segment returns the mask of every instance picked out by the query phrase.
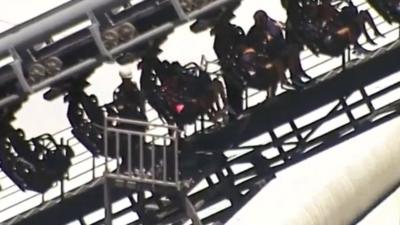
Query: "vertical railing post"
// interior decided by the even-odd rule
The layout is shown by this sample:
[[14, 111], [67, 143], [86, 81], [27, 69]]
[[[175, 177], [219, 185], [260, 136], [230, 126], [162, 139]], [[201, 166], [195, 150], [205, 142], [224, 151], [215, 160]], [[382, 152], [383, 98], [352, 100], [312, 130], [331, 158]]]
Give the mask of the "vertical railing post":
[[345, 70], [346, 68], [346, 58], [345, 49], [342, 54], [342, 70]]
[[[163, 144], [163, 181], [167, 181], [167, 154], [166, 149], [167, 151], [166, 147], [167, 143], [166, 142], [166, 137], [164, 137]], [[170, 139], [170, 140], [172, 144], [172, 139]]]
[[[68, 179], [66, 178], [69, 177], [69, 169], [67, 172], [67, 177], [64, 173], [61, 180], [60, 181], [60, 193], [61, 191], [60, 195], [62, 200], [64, 199], [64, 179]], [[62, 136], [60, 139], [60, 145], [64, 146], [64, 139]], [[68, 146], [69, 146], [69, 142], [68, 139], [65, 145]], [[66, 153], [65, 151], [64, 154]]]
[[249, 102], [248, 101], [249, 97], [248, 88], [245, 88], [245, 109], [248, 109], [249, 107]]
[[92, 178], [93, 180], [96, 178], [96, 174], [95, 172], [96, 166], [95, 157], [96, 156], [92, 155]]
[[205, 114], [201, 115], [201, 131], [204, 132], [205, 130], [205, 122], [204, 115]]
[[108, 120], [106, 116], [104, 118], [104, 131], [103, 135], [104, 139], [104, 144], [105, 160], [105, 172], [108, 173], [109, 173], [108, 162], [108, 131], [107, 133], [108, 125]]
[[134, 174], [132, 172], [132, 145], [131, 140], [132, 142], [131, 138], [132, 138], [131, 134], [127, 134], [127, 137], [128, 141], [127, 139], [128, 145], [127, 143], [128, 157], [128, 174], [130, 175]]
[[117, 170], [117, 175], [120, 175], [120, 167], [121, 163], [119, 162], [121, 162], [120, 151], [120, 133], [118, 132], [113, 132], [115, 135], [115, 148], [116, 154]]
[[[168, 128], [169, 132], [163, 135], [154, 134], [136, 130], [130, 130], [108, 127], [110, 122], [126, 123], [130, 125], [141, 126], [153, 126], [147, 122], [117, 118], [107, 117], [104, 122], [104, 130], [105, 144], [107, 144], [104, 149], [105, 153], [109, 156], [108, 142], [106, 141], [111, 133], [112, 140], [117, 142], [110, 147], [116, 148], [116, 152], [111, 155], [119, 159], [123, 158], [124, 168], [118, 163], [116, 170], [116, 177], [106, 173], [115, 167], [113, 163], [111, 168], [108, 167], [109, 160], [107, 156], [106, 171], [104, 177], [106, 183], [111, 181], [111, 179], [131, 179], [135, 182], [150, 184], [153, 189], [158, 185], [163, 185], [180, 189], [179, 152], [179, 141], [183, 131], [176, 126], [166, 125], [152, 125], [160, 128]], [[155, 144], [162, 138], [162, 148], [159, 152]], [[123, 141], [126, 134], [127, 142]], [[121, 152], [126, 149], [128, 153]], [[104, 189], [108, 189], [107, 185], [105, 185]], [[125, 169], [126, 162], [127, 164]]]
[[201, 58], [200, 62], [200, 66], [206, 71], [207, 71], [206, 64], [205, 55], [202, 55]]
[[139, 170], [140, 178], [142, 178], [143, 180], [144, 176], [144, 158], [143, 153], [144, 155], [144, 148], [143, 150], [144, 145], [143, 141], [144, 137], [143, 134], [140, 134], [139, 137], [140, 138], [139, 141], [139, 166], [140, 172]]
[[175, 182], [177, 185], [178, 189], [180, 188], [178, 182], [179, 182], [178, 178], [179, 174], [178, 159], [178, 144], [180, 134], [178, 133], [180, 132], [177, 128], [174, 133], [175, 133], [174, 142], [174, 165], [175, 163], [174, 168], [175, 172], [174, 174], [175, 178]]
[[[154, 182], [156, 179], [155, 174], [156, 170], [155, 155], [155, 144], [154, 135], [151, 140], [151, 149], [150, 147], [151, 151], [151, 171], [152, 181]], [[154, 189], [154, 184], [153, 187]]]
[[112, 225], [112, 213], [111, 198], [110, 194], [111, 194], [109, 185], [109, 177], [108, 179], [106, 175], [106, 177], [104, 177], [104, 197], [105, 215], [105, 225]]
[[60, 192], [61, 200], [64, 200], [65, 195], [64, 197], [65, 190], [64, 187], [64, 179], [61, 179], [60, 182], [60, 190], [61, 194]]
[[351, 51], [350, 47], [347, 47], [347, 62], [350, 62], [351, 60]]

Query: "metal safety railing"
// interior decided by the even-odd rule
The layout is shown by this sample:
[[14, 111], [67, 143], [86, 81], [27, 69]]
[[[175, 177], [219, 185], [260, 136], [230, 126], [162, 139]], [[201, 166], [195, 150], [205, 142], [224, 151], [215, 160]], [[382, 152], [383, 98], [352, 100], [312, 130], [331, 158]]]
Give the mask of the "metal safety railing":
[[[153, 124], [148, 122], [110, 117], [105, 117], [104, 128], [105, 166], [106, 164], [105, 176], [120, 179], [128, 180], [140, 183], [176, 187], [178, 190], [180, 186], [179, 175], [179, 153], [178, 144], [181, 132], [176, 126]], [[116, 170], [112, 172], [109, 168], [109, 158], [116, 158], [117, 162]], [[166, 134], [156, 134], [160, 129], [169, 130]], [[149, 127], [154, 127], [151, 132], [146, 131]], [[118, 126], [111, 126], [116, 124]]]
[[[89, 185], [102, 176], [105, 169], [105, 163], [103, 157], [96, 158], [93, 156], [86, 156], [87, 151], [81, 149], [82, 147], [80, 143], [76, 141], [74, 137], [65, 138], [71, 147], [74, 148], [75, 155], [72, 159], [72, 164], [67, 173], [65, 174], [64, 179], [57, 182], [45, 193], [37, 193], [29, 191], [23, 192], [2, 172], [0, 172], [0, 182], [3, 188], [0, 192], [0, 223], [22, 212], [35, 207], [46, 207], [64, 200], [65, 198], [69, 197], [75, 193], [79, 193], [85, 189], [85, 184]], [[53, 134], [56, 137], [67, 137], [67, 132], [71, 131], [68, 128]], [[31, 206], [27, 208], [23, 206], [28, 204]]]
[[[6, 208], [2, 206], [2, 210], [0, 210], [0, 214], [7, 213], [9, 216], [1, 217], [0, 222], [29, 209], [29, 208], [16, 210], [20, 205], [29, 201], [35, 203], [31, 208], [41, 205], [53, 199], [57, 200], [58, 198], [62, 198], [65, 194], [75, 189], [74, 187], [80, 187], [92, 181], [97, 178], [101, 177], [105, 168], [103, 156], [98, 159], [92, 156], [91, 156], [85, 151], [79, 151], [72, 160], [75, 160], [72, 167], [77, 167], [80, 165], [93, 165], [81, 170], [80, 169], [78, 174], [72, 174], [71, 172], [63, 182], [56, 186], [48, 193], [44, 194], [26, 195], [20, 191], [18, 189], [15, 185], [5, 183], [6, 177], [2, 172], [0, 176], [0, 182], [4, 188], [0, 193], [0, 201], [3, 201], [3, 198], [15, 198], [23, 194], [26, 197], [21, 197], [20, 203], [16, 202], [11, 206]], [[251, 93], [248, 97], [249, 102], [249, 106], [253, 106], [261, 94], [260, 92]], [[198, 132], [200, 127], [208, 128], [209, 125], [206, 120], [205, 124], [200, 121], [197, 121], [197, 130]], [[397, 30], [389, 29], [387, 33], [397, 33]], [[9, 214], [10, 210], [15, 210], [15, 214]], [[84, 177], [90, 177], [90, 179], [80, 180]], [[110, 159], [110, 170], [112, 170], [111, 164], [112, 164]], [[64, 136], [66, 131], [59, 135]], [[72, 187], [69, 183], [73, 183], [76, 182]], [[318, 66], [323, 65], [328, 62], [324, 62]], [[62, 186], [67, 186], [61, 190], [60, 190]], [[40, 198], [40, 202], [34, 200]], [[72, 146], [76, 146], [80, 143], [77, 143]], [[155, 122], [155, 118], [150, 121]], [[70, 140], [70, 141], [74, 140], [73, 136]], [[58, 192], [58, 195], [53, 193]]]
[[[77, 175], [72, 175], [63, 182], [68, 184], [70, 178], [71, 179], [80, 178], [82, 177], [90, 174], [91, 178], [90, 181], [86, 181], [82, 182], [82, 185], [89, 182], [98, 177], [102, 175], [102, 170], [98, 170], [96, 173], [96, 168], [99, 169], [100, 167], [104, 168], [104, 159], [102, 158], [98, 160], [95, 160], [95, 158], [91, 156], [84, 157], [84, 155], [86, 151], [84, 151], [80, 154], [75, 156], [77, 157], [74, 158], [80, 158], [78, 163], [84, 165], [89, 165], [93, 164], [93, 169], [92, 167], [88, 169], [87, 168], [87, 173], [80, 173]], [[326, 60], [325, 59], [306, 67], [308, 70], [320, 67], [324, 67], [324, 70], [330, 70], [325, 68], [328, 63], [335, 60], [335, 58], [330, 58]], [[391, 34], [398, 34], [398, 32], [394, 26], [391, 26], [391, 28], [388, 27], [387, 31], [383, 31], [387, 37], [386, 38], [389, 42], [393, 40], [392, 36], [395, 36], [393, 35], [388, 35]], [[246, 99], [251, 101], [247, 104], [250, 106], [254, 105], [254, 103], [259, 97], [260, 92], [253, 92], [255, 93], [250, 93]], [[5, 194], [7, 194], [5, 192], [9, 190], [9, 192], [10, 192], [16, 189], [16, 185], [13, 185], [8, 188], [8, 184], [4, 185], [2, 185], [3, 189], [0, 193], [0, 195]], [[302, 61], [307, 60], [312, 58], [316, 58], [311, 53], [307, 53], [303, 55], [306, 57], [302, 57]], [[67, 192], [74, 189], [74, 188], [69, 187], [64, 190], [62, 190], [60, 196]], [[17, 195], [21, 194], [20, 190], [10, 195], [9, 198], [13, 198]], [[3, 184], [1, 181], [5, 179], [7, 179], [4, 175], [0, 175], [0, 183]], [[112, 169], [112, 163], [110, 159], [109, 162], [110, 166], [109, 168], [110, 172]], [[0, 221], [4, 221], [6, 219], [11, 217], [9, 217], [5, 218], [5, 217], [0, 216], [1, 217]], [[202, 122], [201, 126], [203, 129], [203, 127], [207, 128], [209, 124], [204, 125]], [[380, 25], [386, 24], [384, 21], [378, 23], [378, 27]], [[54, 187], [54, 189], [58, 189], [65, 184], [61, 184], [60, 186]], [[25, 198], [23, 198], [23, 201], [26, 202], [28, 198], [32, 198], [28, 196]], [[340, 66], [340, 62], [335, 62], [335, 66]], [[41, 204], [45, 203], [45, 199], [43, 197], [41, 203]], [[41, 194], [34, 195], [40, 198]], [[23, 209], [19, 211], [22, 212], [26, 210], [27, 209]], [[5, 213], [6, 213], [10, 210], [5, 210], [4, 214]], [[13, 207], [18, 207], [18, 205], [13, 205]], [[314, 76], [312, 77], [316, 78], [319, 76]], [[199, 121], [196, 123], [198, 124], [201, 122]], [[318, 75], [322, 74], [323, 73], [318, 73]], [[46, 196], [50, 195], [46, 193]], [[337, 61], [340, 61], [340, 57], [339, 60]], [[370, 57], [365, 57], [368, 58]], [[42, 197], [44, 196], [43, 194]], [[31, 206], [34, 207], [36, 206]]]
[[[178, 191], [180, 190], [179, 169], [179, 156], [178, 143], [181, 132], [176, 126], [154, 124], [147, 122], [135, 120], [110, 117], [105, 117], [103, 126], [104, 134], [105, 169], [104, 178], [104, 193], [105, 225], [112, 225], [112, 206], [110, 181], [134, 184], [134, 189], [154, 190], [158, 187], [171, 187]], [[115, 158], [117, 162], [116, 170], [112, 171], [109, 168], [109, 158]], [[162, 135], [150, 132], [152, 131], [156, 132], [161, 129], [166, 129], [170, 132]], [[162, 145], [157, 145], [155, 141], [161, 141]], [[156, 127], [147, 132], [148, 127]]]

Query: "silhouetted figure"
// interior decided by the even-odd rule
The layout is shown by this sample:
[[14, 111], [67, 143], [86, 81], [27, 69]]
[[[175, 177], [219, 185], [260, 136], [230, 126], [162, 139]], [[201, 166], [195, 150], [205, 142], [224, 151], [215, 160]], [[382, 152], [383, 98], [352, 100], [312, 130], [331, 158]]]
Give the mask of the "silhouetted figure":
[[252, 47], [263, 52], [263, 53], [268, 55], [272, 58], [278, 57], [281, 50], [285, 48], [285, 41], [282, 30], [282, 26], [275, 20], [269, 17], [265, 11], [259, 10], [253, 16], [255, 23], [250, 29], [247, 35], [247, 42], [248, 46]]
[[230, 119], [235, 119], [237, 115], [242, 113], [243, 109], [243, 99], [242, 95], [245, 88], [245, 80], [242, 79], [242, 74], [240, 74], [234, 64], [237, 59], [237, 47], [246, 43], [245, 34], [242, 28], [231, 23], [230, 24], [230, 19], [235, 16], [231, 13], [228, 12], [220, 17], [211, 31], [211, 35], [215, 36], [213, 47], [219, 61], [225, 83], [227, 95], [227, 101], [235, 113], [229, 113]]
[[[113, 94], [113, 102], [107, 105], [107, 107], [113, 106], [115, 115], [120, 118], [136, 120], [147, 122], [147, 119], [145, 107], [145, 98], [137, 86], [137, 84], [131, 80], [132, 78], [132, 74], [131, 69], [126, 67], [120, 70], [119, 74], [121, 78], [122, 82], [116, 89]], [[146, 126], [139, 126], [128, 124], [123, 123], [116, 126], [119, 128], [130, 130], [143, 132], [146, 130]]]
[[[247, 45], [255, 49], [257, 53], [269, 58], [271, 62], [276, 59], [276, 63], [281, 64], [289, 69], [290, 73], [290, 76], [294, 86], [299, 88], [302, 86], [303, 82], [300, 77], [311, 79], [306, 73], [302, 67], [300, 60], [300, 48], [295, 44], [289, 44], [285, 39], [283, 32], [283, 24], [269, 17], [267, 13], [262, 10], [257, 10], [253, 16], [255, 24], [252, 26], [247, 35]], [[285, 79], [281, 78], [281, 81], [285, 82]]]
[[132, 73], [129, 69], [127, 70], [120, 70], [119, 74], [121, 78], [122, 82], [113, 93], [113, 101], [115, 105], [118, 105], [117, 108], [123, 107], [130, 108], [138, 113], [138, 114], [143, 120], [147, 120], [146, 116], [145, 103], [146, 99], [139, 89], [136, 83], [132, 81]]

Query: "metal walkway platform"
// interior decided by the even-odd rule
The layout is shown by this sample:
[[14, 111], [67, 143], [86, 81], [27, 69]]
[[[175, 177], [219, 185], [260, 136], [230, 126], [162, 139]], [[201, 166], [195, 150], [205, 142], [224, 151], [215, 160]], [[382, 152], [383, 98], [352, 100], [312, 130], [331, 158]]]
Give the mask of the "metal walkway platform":
[[[238, 120], [232, 122], [221, 128], [210, 127], [185, 139], [179, 148], [186, 153], [181, 155], [183, 163], [180, 170], [184, 172], [183, 178], [188, 180], [191, 184], [186, 190], [187, 196], [201, 216], [202, 222], [225, 222], [272, 179], [275, 173], [356, 135], [393, 118], [399, 115], [400, 97], [396, 96], [389, 102], [382, 100], [385, 95], [399, 93], [400, 79], [391, 75], [400, 70], [398, 59], [400, 55], [400, 41], [397, 40], [373, 52], [362, 59], [353, 60], [346, 64], [345, 69], [339, 67], [314, 79], [304, 90], [284, 93], [277, 97], [249, 108]], [[65, 224], [73, 221], [83, 224], [104, 224], [104, 219], [88, 222], [84, 217], [103, 209], [103, 178], [99, 178], [99, 171], [94, 171], [91, 181], [72, 191], [48, 201], [13, 218], [1, 223], [5, 225], [12, 224]], [[113, 201], [125, 201], [125, 208], [115, 210], [112, 214], [114, 218], [130, 215], [133, 224], [183, 224], [187, 219], [186, 215], [174, 202], [175, 197], [171, 195], [162, 196], [157, 193], [129, 190], [123, 185], [116, 185], [111, 194]], [[306, 122], [300, 122], [302, 116], [319, 108], [327, 108], [326, 116]], [[368, 91], [368, 87], [389, 77], [392, 84], [374, 92]], [[335, 127], [324, 131], [319, 130], [327, 123], [343, 117], [347, 118]], [[266, 143], [254, 145], [247, 143], [259, 135], [263, 137]], [[369, 109], [367, 113], [358, 114], [357, 110], [362, 107]], [[222, 203], [222, 208], [212, 209], [215, 205]], [[209, 210], [205, 215], [201, 210]], [[94, 167], [99, 165], [93, 160]], [[285, 133], [281, 131], [284, 126]], [[241, 169], [237, 169], [239, 164]]]
[[[192, 177], [195, 185], [204, 180], [207, 184], [203, 190], [187, 194], [197, 210], [201, 210], [221, 201], [228, 200], [231, 204], [226, 209], [202, 219], [206, 222], [218, 221], [222, 222], [228, 219], [247, 201], [253, 196], [270, 180], [274, 178], [274, 173], [379, 124], [397, 116], [399, 112], [399, 100], [377, 107], [373, 105], [374, 100], [390, 92], [398, 91], [400, 84], [400, 80], [395, 81], [391, 86], [385, 88], [378, 92], [367, 94], [364, 88], [400, 70], [398, 59], [400, 52], [400, 40], [378, 50], [364, 59], [348, 64], [343, 72], [340, 68], [322, 76], [304, 90], [300, 92], [288, 92], [266, 102], [248, 109], [242, 118], [220, 129], [210, 130], [205, 134], [199, 134], [188, 137], [180, 148], [186, 152], [183, 161], [190, 159], [195, 165], [192, 170], [187, 170], [185, 177]], [[102, 199], [96, 198], [89, 201], [81, 201], [88, 196], [102, 196], [102, 190], [98, 184], [94, 187], [72, 196], [68, 203], [50, 204], [48, 208], [25, 213], [13, 220], [13, 224], [41, 224], [45, 221], [51, 221], [57, 224], [64, 224], [86, 215], [88, 211], [101, 208], [103, 203]], [[174, 208], [172, 201], [165, 196], [150, 195], [138, 205], [152, 210], [145, 210], [147, 216], [138, 218], [141, 224], [144, 217], [156, 218], [159, 223], [166, 224], [182, 220], [182, 215], [178, 209]], [[335, 103], [327, 116], [302, 126], [297, 126], [295, 120], [305, 114], [329, 103]], [[325, 123], [344, 114], [349, 118], [348, 122], [314, 138], [315, 131]], [[253, 146], [239, 145], [255, 137], [267, 133], [271, 141], [264, 145]], [[275, 134], [274, 129], [286, 123], [291, 127], [292, 131], [281, 135]], [[361, 106], [369, 107], [370, 112], [362, 116], [356, 116], [351, 112]], [[233, 158], [227, 158], [222, 152], [232, 150], [248, 150], [245, 154], [239, 153]], [[249, 168], [235, 173], [231, 167], [238, 164], [248, 164]], [[348, 101], [350, 95], [356, 91], [363, 97], [356, 101]], [[127, 196], [119, 189], [112, 198], [116, 201]], [[116, 217], [130, 211], [132, 207], [113, 213]], [[264, 157], [263, 153], [273, 151], [277, 152], [273, 157]], [[84, 210], [77, 206], [85, 202]], [[209, 163], [205, 168], [200, 166], [205, 162]], [[204, 151], [211, 155], [203, 155]], [[139, 210], [134, 207], [134, 211]]]

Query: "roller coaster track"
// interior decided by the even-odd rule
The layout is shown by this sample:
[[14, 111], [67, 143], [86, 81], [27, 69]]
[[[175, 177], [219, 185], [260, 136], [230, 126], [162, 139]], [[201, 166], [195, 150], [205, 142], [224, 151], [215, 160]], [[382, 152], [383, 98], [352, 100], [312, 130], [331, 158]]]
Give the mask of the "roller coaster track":
[[[249, 108], [245, 112], [242, 117], [220, 129], [210, 128], [186, 138], [181, 150], [189, 153], [186, 160], [191, 159], [201, 165], [207, 162], [207, 168], [197, 167], [189, 172], [198, 185], [193, 189], [187, 189], [187, 195], [195, 207], [204, 223], [215, 222], [225, 222], [272, 179], [275, 173], [374, 127], [398, 116], [400, 108], [400, 99], [398, 95], [400, 87], [400, 78], [392, 74], [399, 72], [400, 41], [398, 40], [382, 47], [368, 55], [363, 59], [354, 60], [347, 63], [344, 70], [341, 66], [315, 78], [303, 91], [283, 93], [277, 97]], [[103, 207], [103, 199], [98, 197], [103, 195], [103, 178], [97, 178], [85, 185], [67, 193], [62, 197], [50, 200], [1, 224], [65, 224], [72, 221], [77, 221], [81, 224], [103, 224], [104, 220], [88, 221], [85, 217]], [[130, 224], [183, 224], [187, 216], [175, 204], [173, 196], [162, 196], [154, 192], [133, 191], [117, 185], [112, 191], [113, 201], [123, 200], [128, 201], [125, 208], [114, 210], [113, 215], [116, 219], [129, 214], [133, 219]], [[321, 108], [327, 111], [325, 116], [304, 122], [301, 116]], [[391, 83], [378, 90], [374, 89], [370, 86], [379, 86], [382, 78]], [[262, 138], [264, 143], [255, 145], [247, 143], [256, 137]], [[210, 155], [194, 158], [202, 153], [207, 151]], [[336, 123], [334, 127], [325, 127], [329, 123]], [[387, 101], [387, 95], [394, 97]]]
[[[114, 61], [114, 57], [126, 51], [136, 51], [150, 40], [166, 37], [173, 32], [174, 28], [230, 4], [240, 3], [240, 0], [215, 0], [196, 2], [197, 7], [185, 7], [185, 3], [192, 2], [185, 0], [144, 0], [113, 16], [112, 8], [122, 7], [129, 0], [100, 0], [95, 2], [88, 0], [81, 1], [73, 0], [18, 26], [12, 28], [0, 35], [0, 59], [12, 59], [10, 63], [0, 69], [0, 85], [11, 85], [16, 86], [11, 92], [0, 98], [0, 108], [22, 100], [28, 96], [41, 90], [52, 86], [69, 78], [75, 77], [79, 72], [94, 69], [101, 65], [104, 61]], [[28, 68], [41, 60], [56, 57], [63, 62], [63, 57], [71, 57], [71, 53], [81, 53], [86, 51], [91, 53], [71, 65], [67, 65], [55, 74], [48, 76], [41, 75], [41, 78], [33, 79]], [[142, 24], [143, 30], [125, 42], [113, 47], [107, 48], [102, 37], [102, 32], [106, 29], [113, 29], [124, 23], [136, 23]], [[89, 21], [90, 25], [68, 36], [54, 42], [51, 38], [60, 32]], [[36, 51], [34, 46], [39, 43], [46, 46]], [[150, 19], [156, 21], [145, 26]]]

